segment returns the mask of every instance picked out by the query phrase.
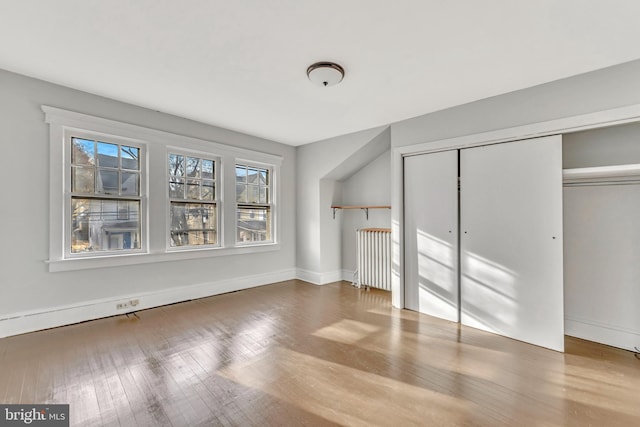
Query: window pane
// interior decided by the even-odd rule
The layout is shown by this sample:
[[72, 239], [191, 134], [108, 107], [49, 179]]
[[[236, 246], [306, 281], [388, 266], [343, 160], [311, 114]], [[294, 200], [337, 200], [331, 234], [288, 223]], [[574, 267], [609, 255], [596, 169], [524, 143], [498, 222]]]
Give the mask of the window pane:
[[200, 178], [200, 159], [198, 158], [187, 157], [187, 163], [186, 172], [188, 177]]
[[97, 148], [98, 166], [102, 167], [117, 168], [119, 167], [118, 160], [118, 145], [102, 142], [97, 142]]
[[246, 203], [247, 201], [247, 194], [246, 185], [244, 184], [237, 183], [236, 186], [236, 190], [237, 196], [236, 198], [237, 202], [242, 203]]
[[184, 246], [214, 245], [217, 241], [217, 234], [215, 230], [210, 230], [206, 231], [171, 231], [171, 247]]
[[257, 169], [253, 169], [249, 168], [247, 172], [247, 183], [254, 184], [258, 184], [258, 171]]
[[187, 212], [186, 203], [171, 202], [171, 230], [176, 231], [185, 230], [187, 227]]
[[271, 228], [270, 223], [270, 213], [269, 208], [238, 207], [237, 216], [237, 242], [248, 242], [267, 241], [271, 239], [270, 232]]
[[169, 154], [169, 174], [176, 176], [184, 176], [184, 156], [173, 154]]
[[171, 202], [171, 230], [192, 230], [215, 229], [215, 204], [184, 203], [180, 202]]
[[184, 183], [183, 179], [179, 178], [171, 178], [169, 184], [169, 196], [172, 198], [177, 198], [184, 199]]
[[213, 179], [214, 177], [214, 161], [212, 160], [203, 159], [202, 162], [202, 178], [207, 179]]
[[259, 187], [255, 185], [247, 185], [247, 202], [250, 203], [258, 203], [259, 201]]
[[268, 188], [266, 187], [260, 187], [259, 203], [265, 204], [269, 203], [268, 192]]
[[78, 138], [72, 138], [72, 163], [76, 164], [95, 165], [94, 152], [94, 141], [87, 140]]
[[123, 201], [121, 200], [116, 203], [118, 203], [117, 210], [117, 219], [120, 220], [130, 220], [133, 212], [130, 209], [129, 201]]
[[217, 240], [216, 225], [216, 208], [215, 204], [186, 203], [176, 202], [171, 202], [171, 229], [170, 234], [171, 246], [199, 245], [210, 244], [216, 244]]
[[132, 170], [139, 170], [139, 149], [135, 147], [122, 146], [121, 148], [122, 168]]
[[132, 172], [121, 172], [121, 195], [139, 195], [139, 174]]
[[202, 200], [214, 200], [215, 198], [215, 185], [213, 181], [211, 181], [203, 180], [202, 185]]
[[246, 168], [242, 166], [236, 166], [236, 182], [239, 183], [246, 183]]
[[263, 170], [260, 170], [260, 184], [265, 185], [269, 184], [269, 175], [268, 170]]
[[92, 168], [72, 167], [71, 176], [71, 182], [72, 190], [70, 191], [81, 193], [86, 193], [90, 194], [95, 192], [95, 180], [94, 169]]
[[111, 251], [140, 249], [140, 201], [105, 200], [78, 198], [73, 197], [71, 202], [72, 222], [71, 253], [88, 253], [104, 251]]
[[111, 194], [118, 194], [118, 182], [119, 184], [118, 172], [113, 170], [98, 169], [98, 176], [96, 188], [96, 193]]
[[190, 199], [196, 200], [200, 200], [200, 181], [198, 180], [193, 180], [189, 179], [188, 181], [187, 179], [187, 198]]

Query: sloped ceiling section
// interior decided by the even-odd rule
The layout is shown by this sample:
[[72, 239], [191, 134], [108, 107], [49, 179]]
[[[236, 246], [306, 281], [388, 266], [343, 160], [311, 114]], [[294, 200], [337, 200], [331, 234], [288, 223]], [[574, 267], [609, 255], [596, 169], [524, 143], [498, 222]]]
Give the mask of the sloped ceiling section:
[[386, 128], [341, 163], [329, 173], [322, 178], [325, 179], [339, 181], [343, 181], [348, 179], [383, 153], [391, 148], [391, 137], [390, 126]]
[[[525, 1], [501, 0], [397, 0], [326, 0], [319, 2], [293, 0], [263, 1], [189, 0], [121, 0], [99, 1], [77, 0], [0, 0], [0, 68], [144, 107], [292, 145], [299, 145], [376, 127], [450, 107], [640, 58], [640, 2], [636, 0], [547, 0]], [[347, 70], [343, 83], [326, 89], [313, 85], [306, 79], [306, 67], [317, 61], [336, 61]]]

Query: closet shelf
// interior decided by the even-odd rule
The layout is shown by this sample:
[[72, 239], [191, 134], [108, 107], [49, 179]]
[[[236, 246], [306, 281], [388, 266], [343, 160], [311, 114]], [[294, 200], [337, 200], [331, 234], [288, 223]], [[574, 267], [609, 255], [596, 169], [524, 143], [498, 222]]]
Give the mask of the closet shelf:
[[628, 164], [624, 165], [620, 165], [596, 167], [577, 168], [567, 169], [563, 169], [563, 184], [571, 186], [574, 185], [600, 185], [623, 184], [631, 184], [640, 183], [640, 164]]
[[341, 209], [360, 209], [364, 211], [367, 221], [369, 214], [369, 209], [391, 209], [391, 206], [387, 205], [332, 205], [331, 208], [333, 212], [333, 219], [335, 219], [336, 210]]

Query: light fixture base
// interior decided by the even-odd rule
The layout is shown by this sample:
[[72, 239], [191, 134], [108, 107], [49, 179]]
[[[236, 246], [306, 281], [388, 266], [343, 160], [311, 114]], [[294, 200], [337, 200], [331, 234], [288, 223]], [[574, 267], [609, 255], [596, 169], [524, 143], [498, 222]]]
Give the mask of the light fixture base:
[[344, 77], [344, 70], [342, 66], [332, 62], [323, 61], [321, 62], [317, 62], [311, 65], [307, 69], [307, 75], [310, 81], [322, 87], [329, 87], [340, 83]]

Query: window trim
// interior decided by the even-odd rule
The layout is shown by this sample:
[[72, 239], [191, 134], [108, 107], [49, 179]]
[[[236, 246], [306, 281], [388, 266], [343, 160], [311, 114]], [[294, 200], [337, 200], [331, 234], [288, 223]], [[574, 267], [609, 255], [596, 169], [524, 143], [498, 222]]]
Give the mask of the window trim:
[[[278, 191], [277, 186], [276, 165], [237, 158], [233, 166], [235, 176], [235, 170], [237, 166], [244, 166], [248, 168], [267, 169], [269, 172], [269, 182], [268, 186], [269, 192], [269, 203], [239, 203], [237, 200], [237, 193], [234, 191], [234, 206], [235, 210], [234, 221], [234, 240], [236, 245], [240, 247], [266, 245], [276, 243], [277, 230], [276, 226], [277, 222], [277, 212], [276, 203]], [[252, 241], [244, 242], [238, 241], [238, 227], [237, 216], [239, 207], [253, 207], [257, 208], [264, 207], [268, 207], [270, 212], [270, 233], [271, 239], [263, 241]]]
[[[267, 243], [259, 242], [238, 246], [235, 241], [235, 180], [231, 178], [235, 172], [235, 163], [241, 160], [256, 164], [272, 165], [275, 180], [283, 161], [282, 156], [247, 149], [103, 118], [49, 106], [41, 105], [45, 120], [49, 127], [49, 259], [45, 261], [50, 272], [65, 271], [212, 257], [273, 251], [280, 250], [277, 221], [277, 212], [273, 212], [273, 241]], [[71, 258], [65, 255], [64, 231], [65, 227], [64, 200], [65, 178], [65, 133], [71, 130], [87, 132], [105, 137], [145, 144], [146, 194], [144, 198], [146, 216], [143, 220], [146, 228], [146, 237], [143, 236], [144, 252], [95, 256], [91, 254]], [[191, 247], [181, 250], [167, 250], [167, 215], [153, 216], [150, 212], [168, 212], [168, 192], [165, 186], [167, 147], [176, 148], [183, 152], [193, 150], [218, 158], [219, 214], [218, 236], [220, 247]], [[272, 183], [275, 198], [278, 192], [277, 180]], [[224, 202], [228, 196], [234, 197], [233, 201]]]
[[[77, 259], [91, 257], [104, 257], [120, 255], [122, 256], [147, 252], [148, 237], [147, 192], [147, 146], [145, 142], [130, 138], [117, 137], [96, 132], [71, 128], [65, 128], [63, 132], [64, 144], [63, 142], [64, 172], [63, 186], [64, 190], [63, 217], [64, 224], [63, 231], [63, 259]], [[74, 197], [84, 197], [102, 200], [136, 200], [140, 202], [140, 249], [109, 251], [103, 251], [86, 253], [80, 252], [75, 254], [71, 250], [71, 202]], [[72, 161], [71, 163], [72, 138], [78, 138], [122, 145], [129, 145], [140, 149], [140, 167], [139, 196], [125, 196], [96, 193], [92, 195], [73, 192], [71, 187]]]
[[[179, 252], [193, 250], [201, 250], [221, 248], [223, 240], [221, 230], [224, 223], [223, 218], [224, 212], [221, 195], [221, 189], [224, 185], [220, 172], [222, 163], [220, 156], [211, 152], [203, 152], [182, 147], [171, 146], [167, 146], [165, 152], [165, 166], [170, 154], [198, 157], [200, 160], [205, 159], [214, 161], [214, 174], [215, 196], [212, 201], [197, 201], [190, 199], [185, 199], [181, 201], [170, 197], [168, 186], [171, 176], [167, 168], [165, 168], [165, 184], [167, 205], [166, 214], [166, 250], [169, 252]], [[171, 202], [198, 203], [215, 204], [216, 214], [216, 232], [217, 240], [215, 244], [201, 245], [193, 245], [171, 246], [171, 239], [170, 235], [171, 229]]]

